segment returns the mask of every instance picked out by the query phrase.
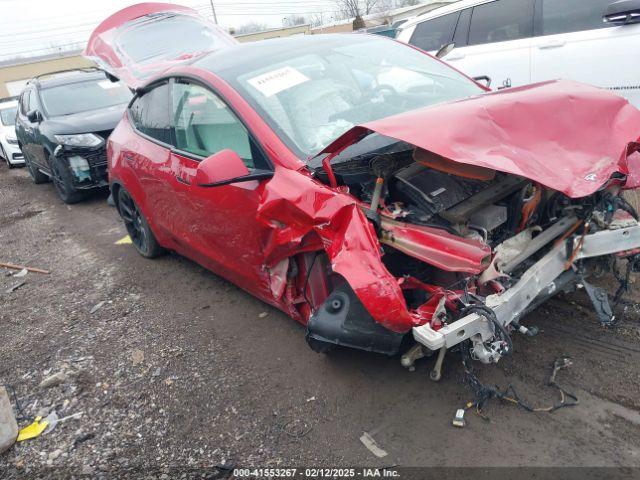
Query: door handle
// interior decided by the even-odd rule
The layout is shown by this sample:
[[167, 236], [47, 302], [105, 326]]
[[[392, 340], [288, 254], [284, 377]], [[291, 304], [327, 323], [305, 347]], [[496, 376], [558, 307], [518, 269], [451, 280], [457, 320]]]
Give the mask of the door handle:
[[566, 42], [567, 41], [559, 40], [555, 40], [540, 44], [538, 46], [539, 49], [546, 49], [559, 48], [565, 46]]
[[175, 179], [176, 177], [177, 182], [186, 185], [191, 185], [191, 183], [187, 180], [177, 175], [176, 175]]
[[462, 53], [458, 52], [455, 52], [455, 49], [451, 54], [443, 58], [443, 59], [447, 61], [458, 60], [464, 59], [466, 55]]

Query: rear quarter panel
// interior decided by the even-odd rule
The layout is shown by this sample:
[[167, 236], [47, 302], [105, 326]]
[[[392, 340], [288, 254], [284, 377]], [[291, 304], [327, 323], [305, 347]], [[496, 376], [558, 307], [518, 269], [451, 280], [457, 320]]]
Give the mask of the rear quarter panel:
[[127, 190], [143, 213], [162, 247], [173, 248], [173, 243], [170, 237], [165, 234], [158, 224], [155, 216], [153, 207], [148, 200], [148, 195], [141, 183], [134, 164], [129, 163], [124, 157], [124, 152], [147, 153], [143, 143], [149, 143], [137, 134], [131, 125], [127, 113], [123, 117], [110, 136], [107, 145], [108, 171], [110, 188], [112, 192], [121, 187]]

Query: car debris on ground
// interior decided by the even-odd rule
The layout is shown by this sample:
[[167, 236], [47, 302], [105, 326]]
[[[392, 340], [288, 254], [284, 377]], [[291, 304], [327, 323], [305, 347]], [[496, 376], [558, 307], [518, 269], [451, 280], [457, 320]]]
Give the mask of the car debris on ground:
[[49, 274], [52, 273], [48, 270], [20, 265], [9, 263], [0, 262], [0, 268], [4, 268], [21, 271], [25, 270], [29, 272], [45, 274]]
[[361, 443], [374, 455], [379, 458], [384, 458], [389, 454], [385, 450], [380, 447], [372, 436], [368, 432], [364, 432], [360, 438]]
[[26, 283], [24, 280], [13, 285], [7, 289], [6, 289], [4, 293], [6, 294], [10, 294], [26, 284]]

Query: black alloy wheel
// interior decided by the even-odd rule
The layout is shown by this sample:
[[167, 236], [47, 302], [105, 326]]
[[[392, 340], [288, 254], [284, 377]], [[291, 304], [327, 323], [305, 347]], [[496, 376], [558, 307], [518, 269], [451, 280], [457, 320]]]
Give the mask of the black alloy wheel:
[[84, 198], [84, 193], [76, 189], [73, 185], [72, 173], [64, 160], [57, 157], [50, 156], [49, 160], [52, 176], [52, 180], [59, 197], [67, 204], [72, 204], [77, 203]]
[[163, 250], [157, 241], [147, 222], [139, 208], [128, 192], [124, 188], [120, 188], [118, 192], [118, 202], [117, 204], [119, 213], [125, 224], [125, 226], [135, 248], [141, 255], [147, 258], [153, 258], [162, 254]]

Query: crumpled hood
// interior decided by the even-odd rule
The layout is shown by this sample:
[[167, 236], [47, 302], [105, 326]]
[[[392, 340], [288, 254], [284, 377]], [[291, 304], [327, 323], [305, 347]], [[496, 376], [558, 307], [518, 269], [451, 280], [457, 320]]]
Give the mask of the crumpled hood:
[[404, 141], [453, 161], [492, 169], [528, 178], [574, 198], [587, 196], [595, 192], [616, 172], [628, 174], [627, 163], [628, 146], [640, 139], [640, 111], [621, 97], [600, 89], [571, 81], [552, 81], [494, 92], [454, 102], [424, 108], [389, 117], [352, 128], [327, 147], [322, 153], [336, 154], [372, 132]]

